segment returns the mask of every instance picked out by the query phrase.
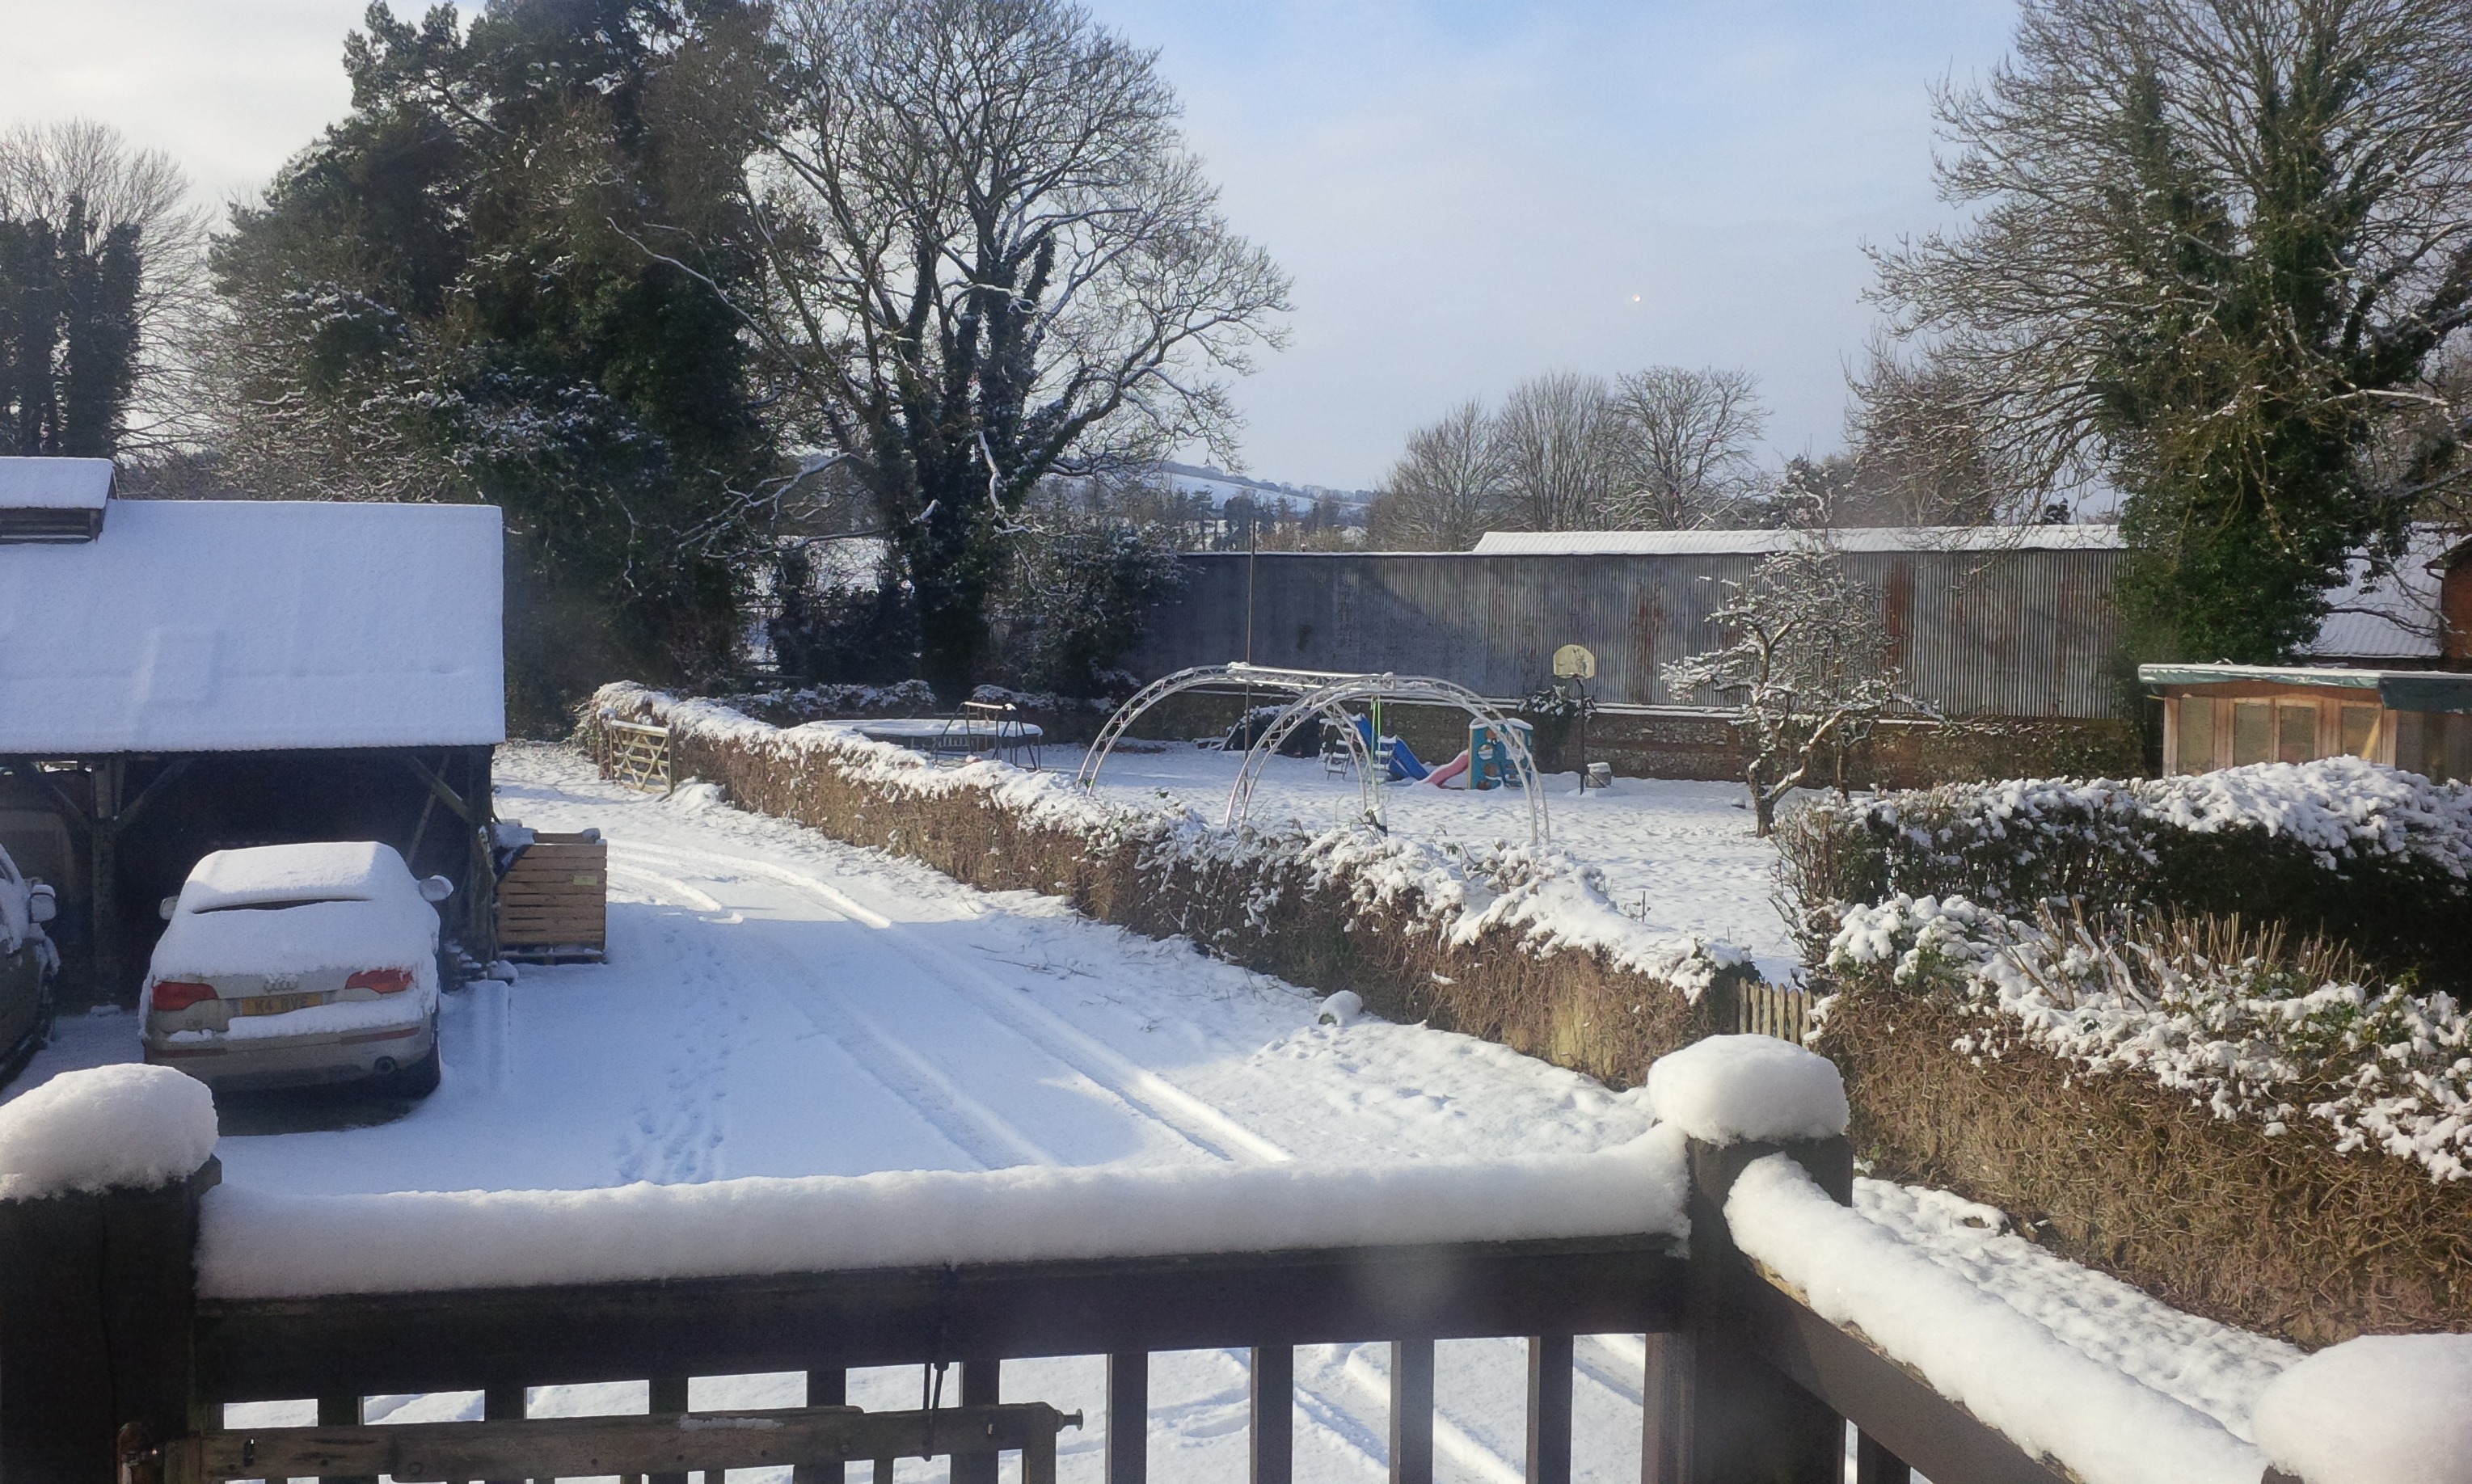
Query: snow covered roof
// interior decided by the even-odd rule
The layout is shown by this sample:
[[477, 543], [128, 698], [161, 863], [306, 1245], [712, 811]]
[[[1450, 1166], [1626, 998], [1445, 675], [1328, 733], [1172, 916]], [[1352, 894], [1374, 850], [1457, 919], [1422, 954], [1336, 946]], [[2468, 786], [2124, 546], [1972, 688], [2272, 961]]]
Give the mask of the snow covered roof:
[[0, 457], [0, 542], [87, 541], [97, 537], [113, 485], [114, 466], [110, 459]]
[[2271, 685], [2328, 688], [2374, 692], [2380, 704], [2391, 710], [2428, 712], [2472, 712], [2472, 673], [2419, 670], [2385, 670], [2329, 666], [2247, 666], [2225, 664], [2149, 664], [2138, 667], [2141, 684], [2183, 686], [2221, 685]]
[[97, 540], [74, 544], [0, 545], [0, 752], [42, 755], [479, 744], [504, 741], [500, 512], [490, 506], [281, 502], [111, 501], [110, 522]]
[[[1486, 531], [1479, 540], [1472, 554], [1623, 555], [1720, 555], [1767, 554], [1792, 549], [1814, 534], [1795, 530], [1746, 530], [1577, 531]], [[2123, 544], [2116, 525], [2038, 525], [2022, 527], [1908, 527], [1842, 529], [1826, 533], [1835, 549], [1851, 553], [2029, 550], [2119, 550]]]
[[2334, 608], [2321, 624], [2317, 638], [2303, 652], [2310, 656], [2351, 660], [2435, 659], [2441, 651], [2440, 573], [2437, 564], [2462, 542], [2462, 534], [2426, 526], [2413, 528], [2405, 553], [2389, 575], [2372, 578], [2365, 557], [2351, 560], [2347, 584], [2328, 596]]
[[107, 459], [0, 458], [0, 508], [102, 508], [113, 486], [114, 463]]

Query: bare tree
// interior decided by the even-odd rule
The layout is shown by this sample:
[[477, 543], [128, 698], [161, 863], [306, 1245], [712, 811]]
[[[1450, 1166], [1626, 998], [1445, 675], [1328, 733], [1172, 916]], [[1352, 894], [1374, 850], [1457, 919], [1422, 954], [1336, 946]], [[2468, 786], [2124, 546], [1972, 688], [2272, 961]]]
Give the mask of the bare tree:
[[1404, 457], [1391, 467], [1368, 514], [1368, 539], [1377, 549], [1459, 551], [1470, 548], [1484, 531], [1501, 523], [1508, 492], [1504, 462], [1492, 421], [1480, 403], [1472, 399], [1410, 436]]
[[1558, 371], [1530, 379], [1511, 389], [1494, 422], [1494, 442], [1500, 457], [1509, 516], [1523, 529], [1541, 530], [1587, 530], [1602, 524], [1617, 484], [1621, 463], [1621, 425], [1607, 385], [1599, 377]]
[[1620, 428], [1621, 479], [1607, 501], [1604, 524], [1620, 529], [1682, 530], [1731, 523], [1763, 487], [1764, 475], [1754, 457], [1770, 412], [1758, 395], [1757, 379], [1747, 370], [1660, 365], [1619, 377], [1612, 398]]
[[2060, 485], [2103, 475], [2120, 484], [2135, 557], [2123, 589], [2153, 652], [2265, 660], [2306, 642], [2351, 551], [2398, 538], [2402, 509], [2363, 478], [2358, 457], [2394, 409], [2426, 404], [2420, 368], [2448, 337], [2472, 323], [2472, 6], [2444, 0], [2026, 0], [2012, 58], [1978, 88], [1939, 94], [1941, 195], [1968, 210], [1965, 225], [1873, 255], [1898, 335], [1920, 340], [1996, 463]]
[[1758, 835], [1771, 834], [1779, 803], [1827, 763], [1839, 761], [1893, 709], [1929, 714], [1931, 709], [1904, 694], [1878, 596], [1852, 577], [1841, 554], [1817, 534], [1762, 561], [1747, 580], [1725, 582], [1727, 601], [1708, 619], [1725, 638], [1723, 646], [1664, 666], [1665, 685], [1676, 695], [1704, 694], [1732, 709]]
[[770, 300], [744, 306], [748, 328], [766, 349], [787, 413], [810, 437], [852, 458], [873, 494], [916, 600], [924, 675], [942, 692], [965, 692], [986, 656], [987, 606], [1020, 506], [1043, 477], [1146, 461], [1187, 440], [1223, 452], [1236, 418], [1217, 373], [1247, 370], [1249, 346], [1278, 343], [1288, 281], [1261, 249], [1231, 231], [1175, 123], [1179, 108], [1152, 54], [1133, 47], [1063, 0], [784, 0], [776, 14], [781, 106], [755, 168], [756, 247], [769, 269]]
[[0, 134], [0, 220], [41, 221], [58, 233], [74, 222], [86, 240], [75, 246], [88, 253], [117, 231], [133, 233], [140, 271], [135, 297], [136, 344], [127, 418], [116, 439], [119, 452], [142, 457], [166, 453], [198, 434], [199, 397], [188, 377], [194, 333], [204, 299], [203, 254], [209, 213], [193, 200], [189, 179], [171, 157], [158, 151], [132, 149], [115, 129], [83, 119], [16, 126]]
[[1891, 345], [1874, 343], [1864, 370], [1851, 379], [1855, 399], [1846, 416], [1855, 467], [1852, 499], [1864, 517], [1855, 524], [1913, 526], [1975, 526], [2026, 520], [2041, 512], [2046, 492], [2034, 471], [2017, 469], [2004, 460], [1998, 435], [1985, 426], [1957, 371], [1929, 360], [1901, 357]]

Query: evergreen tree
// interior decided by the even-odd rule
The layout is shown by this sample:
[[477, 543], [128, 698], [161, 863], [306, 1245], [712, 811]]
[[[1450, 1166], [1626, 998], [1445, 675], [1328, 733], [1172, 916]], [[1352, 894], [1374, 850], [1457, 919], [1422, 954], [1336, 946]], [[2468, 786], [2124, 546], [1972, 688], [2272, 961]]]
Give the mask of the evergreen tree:
[[125, 223], [98, 232], [83, 201], [72, 200], [62, 222], [0, 219], [0, 455], [108, 458], [114, 456], [134, 384], [138, 340], [138, 292], [142, 273], [137, 228]]
[[2377, 479], [2372, 458], [2392, 419], [2429, 405], [2432, 359], [2472, 318], [2472, 9], [2452, 0], [2028, 0], [2013, 59], [1978, 89], [1942, 94], [1942, 195], [1973, 209], [1965, 225], [1878, 255], [1882, 296], [1899, 309], [1898, 331], [1920, 338], [1976, 449], [1991, 467], [2053, 481], [2102, 477], [2127, 493], [2122, 522], [2133, 551], [2124, 588], [2139, 651], [2153, 658], [2277, 661], [2309, 642], [2352, 553], [2397, 551], [2410, 495]]
[[242, 476], [273, 494], [490, 501], [508, 514], [510, 700], [517, 726], [555, 729], [579, 695], [613, 676], [689, 682], [716, 676], [736, 655], [743, 579], [778, 461], [749, 396], [737, 319], [719, 289], [745, 281], [750, 266], [721, 252], [644, 246], [654, 233], [695, 233], [741, 211], [736, 168], [749, 145], [710, 80], [736, 69], [756, 48], [757, 18], [736, 0], [496, 0], [467, 29], [442, 5], [414, 25], [376, 4], [346, 48], [353, 111], [286, 167], [262, 205], [242, 211], [213, 254], [217, 284], [230, 310], [220, 357], [241, 388], [226, 436]]

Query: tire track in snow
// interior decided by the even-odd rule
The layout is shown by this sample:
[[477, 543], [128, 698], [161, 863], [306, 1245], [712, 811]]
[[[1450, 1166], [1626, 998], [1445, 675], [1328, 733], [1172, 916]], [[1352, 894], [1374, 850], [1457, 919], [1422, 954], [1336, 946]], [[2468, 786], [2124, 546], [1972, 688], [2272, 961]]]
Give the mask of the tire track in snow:
[[823, 880], [760, 860], [671, 845], [639, 844], [631, 847], [690, 862], [698, 860], [748, 870], [813, 895], [837, 913], [900, 939], [915, 958], [932, 961], [945, 971], [939, 977], [1006, 1026], [1132, 1111], [1169, 1128], [1204, 1152], [1228, 1161], [1288, 1162], [1294, 1154], [1209, 1103], [1149, 1071], [1019, 992], [992, 973], [930, 941], [911, 925], [899, 923]]
[[[962, 1156], [985, 1168], [1028, 1164], [1054, 1166], [1064, 1163], [989, 1107], [966, 1092], [942, 1072], [783, 947], [758, 934], [736, 942], [737, 953], [761, 952], [776, 968], [761, 978], [780, 1000], [805, 1019], [854, 1067], [913, 1111]], [[623, 869], [710, 904], [704, 910], [727, 913], [726, 922], [745, 923], [744, 915], [684, 881], [641, 867], [612, 865], [613, 874]], [[640, 853], [647, 848], [631, 841], [612, 840], [613, 854]], [[740, 864], [738, 859], [714, 853], [714, 863]], [[784, 981], [795, 982], [803, 993], [791, 993]], [[902, 1075], [889, 1074], [887, 1067], [898, 1067]]]

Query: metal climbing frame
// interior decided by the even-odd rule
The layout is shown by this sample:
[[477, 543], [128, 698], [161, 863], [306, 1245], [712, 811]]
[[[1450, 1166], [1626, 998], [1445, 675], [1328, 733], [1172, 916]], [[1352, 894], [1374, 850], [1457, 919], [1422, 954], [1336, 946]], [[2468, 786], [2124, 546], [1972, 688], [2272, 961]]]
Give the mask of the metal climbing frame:
[[[1529, 811], [1532, 845], [1550, 844], [1550, 821], [1532, 755], [1499, 709], [1478, 695], [1453, 683], [1430, 677], [1385, 674], [1338, 677], [1294, 701], [1249, 748], [1228, 800], [1225, 822], [1233, 826], [1247, 819], [1253, 793], [1268, 760], [1290, 734], [1308, 718], [1319, 715], [1345, 717], [1345, 706], [1353, 702], [1418, 702], [1455, 707], [1477, 719], [1498, 724], [1524, 782], [1522, 792]], [[1378, 781], [1370, 789], [1367, 821], [1383, 827]], [[1374, 777], [1366, 761], [1360, 760], [1360, 776]]]
[[[1336, 721], [1358, 769], [1365, 820], [1378, 828], [1385, 828], [1379, 760], [1367, 744], [1343, 708], [1354, 701], [1406, 701], [1452, 706], [1480, 720], [1502, 723], [1508, 719], [1499, 709], [1467, 688], [1432, 677], [1364, 673], [1352, 674], [1262, 668], [1240, 663], [1187, 669], [1155, 681], [1120, 706], [1099, 732], [1078, 771], [1077, 784], [1093, 789], [1115, 744], [1138, 717], [1174, 694], [1211, 687], [1247, 686], [1296, 696], [1249, 748], [1229, 797], [1225, 818], [1230, 825], [1244, 822], [1262, 771], [1281, 742], [1308, 718], [1322, 718]], [[1550, 823], [1532, 758], [1513, 728], [1502, 727], [1527, 786], [1522, 789], [1529, 807], [1532, 843], [1542, 846], [1550, 841]]]

